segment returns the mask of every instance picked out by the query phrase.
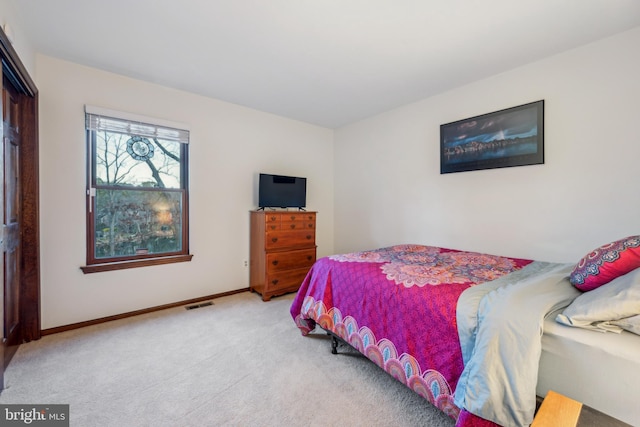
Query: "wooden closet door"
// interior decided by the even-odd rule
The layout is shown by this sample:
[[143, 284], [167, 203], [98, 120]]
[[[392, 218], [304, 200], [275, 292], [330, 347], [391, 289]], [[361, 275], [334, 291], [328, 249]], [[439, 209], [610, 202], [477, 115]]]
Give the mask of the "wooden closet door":
[[20, 264], [21, 250], [20, 227], [20, 210], [21, 206], [20, 197], [20, 140], [19, 125], [20, 121], [18, 103], [18, 93], [11, 83], [4, 77], [3, 82], [3, 100], [2, 105], [3, 127], [3, 179], [4, 183], [2, 195], [3, 219], [2, 231], [3, 245], [4, 315], [4, 337], [6, 346], [13, 346], [20, 343], [20, 291]]
[[1, 104], [2, 129], [2, 145], [0, 149], [0, 180], [3, 184], [0, 194], [0, 216], [2, 223], [0, 234], [0, 271], [3, 285], [0, 291], [0, 330], [3, 334], [0, 349], [0, 389], [3, 388], [3, 372], [20, 343], [39, 339], [41, 335], [40, 316], [39, 193], [38, 107], [38, 90], [4, 32], [0, 27], [0, 54], [2, 65], [0, 74], [3, 86]]

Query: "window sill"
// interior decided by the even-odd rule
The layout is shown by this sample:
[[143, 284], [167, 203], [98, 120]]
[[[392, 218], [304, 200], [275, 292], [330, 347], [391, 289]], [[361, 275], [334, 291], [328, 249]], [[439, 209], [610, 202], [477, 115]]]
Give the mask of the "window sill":
[[142, 267], [175, 263], [182, 262], [190, 262], [193, 256], [191, 253], [186, 255], [180, 255], [154, 258], [150, 258], [131, 260], [116, 262], [111, 262], [99, 264], [94, 264], [80, 267], [84, 274], [118, 270]]

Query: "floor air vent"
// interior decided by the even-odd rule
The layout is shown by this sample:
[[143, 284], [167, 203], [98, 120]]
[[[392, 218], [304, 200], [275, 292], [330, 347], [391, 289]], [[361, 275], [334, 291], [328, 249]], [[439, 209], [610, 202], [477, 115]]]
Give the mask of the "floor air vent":
[[190, 305], [189, 306], [185, 306], [186, 310], [191, 310], [207, 306], [209, 306], [213, 305], [213, 302], [209, 301], [198, 304]]

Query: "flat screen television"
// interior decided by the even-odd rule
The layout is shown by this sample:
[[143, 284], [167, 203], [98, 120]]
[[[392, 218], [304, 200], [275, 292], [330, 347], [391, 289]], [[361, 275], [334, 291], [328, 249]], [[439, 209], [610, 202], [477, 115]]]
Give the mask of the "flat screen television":
[[303, 209], [306, 205], [306, 178], [266, 174], [261, 173], [259, 176], [259, 183], [258, 202], [259, 208], [275, 207], [280, 208], [289, 208], [291, 207]]

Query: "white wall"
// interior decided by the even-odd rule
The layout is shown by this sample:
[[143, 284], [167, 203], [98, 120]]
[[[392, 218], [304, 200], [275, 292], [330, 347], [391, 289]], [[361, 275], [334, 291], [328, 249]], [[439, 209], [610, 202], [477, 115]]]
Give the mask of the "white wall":
[[[640, 189], [639, 183], [640, 137], [636, 129], [640, 116], [640, 28], [630, 31], [388, 112], [336, 130], [335, 155], [335, 247], [337, 252], [367, 249], [399, 243], [417, 243], [559, 262], [574, 262], [588, 251], [611, 240], [640, 233]], [[539, 165], [439, 175], [439, 125], [541, 99], [545, 99], [545, 165]]]
[[30, 41], [22, 31], [22, 21], [11, 0], [0, 0], [0, 24], [7, 35], [12, 41], [12, 45], [20, 59], [32, 78], [34, 77], [35, 50], [33, 48]]
[[[40, 145], [42, 329], [49, 328], [248, 287], [248, 269], [242, 265], [249, 255], [249, 211], [257, 206], [257, 173], [264, 172], [308, 177], [308, 209], [318, 211], [317, 241], [319, 257], [333, 252], [333, 131], [246, 108], [89, 68], [38, 54], [36, 58], [36, 83], [40, 92]], [[190, 124], [191, 130], [190, 159], [190, 248], [194, 257], [192, 262], [83, 275], [79, 267], [85, 264], [85, 171], [86, 157], [84, 123], [84, 104], [92, 105]]]

